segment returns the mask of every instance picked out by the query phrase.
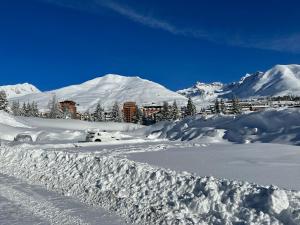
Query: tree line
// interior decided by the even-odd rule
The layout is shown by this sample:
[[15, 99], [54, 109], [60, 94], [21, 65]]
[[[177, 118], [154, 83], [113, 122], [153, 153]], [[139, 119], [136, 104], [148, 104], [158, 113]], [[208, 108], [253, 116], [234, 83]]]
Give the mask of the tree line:
[[[49, 111], [43, 114], [39, 111], [37, 103], [35, 101], [20, 104], [20, 101], [12, 101], [10, 107], [5, 91], [0, 91], [0, 109], [7, 112], [11, 112], [14, 116], [37, 117], [43, 117], [55, 119], [58, 118], [73, 118], [71, 114], [67, 108], [61, 108], [56, 96], [57, 95], [52, 96], [48, 103], [48, 107]], [[168, 121], [177, 120], [183, 117], [188, 116], [192, 116], [196, 114], [196, 108], [191, 98], [189, 98], [187, 105], [183, 109], [183, 110], [178, 107], [175, 100], [171, 106], [168, 102], [164, 102], [160, 112], [155, 114], [155, 122], [164, 121]], [[99, 122], [107, 120], [108, 115], [109, 116], [109, 120], [117, 122], [123, 122], [123, 116], [119, 106], [118, 102], [115, 102], [110, 113], [106, 112], [100, 102], [98, 102], [94, 111], [93, 112], [87, 111], [84, 114], [86, 120]], [[133, 117], [133, 123], [143, 123], [145, 116], [140, 108], [136, 107], [135, 114]]]

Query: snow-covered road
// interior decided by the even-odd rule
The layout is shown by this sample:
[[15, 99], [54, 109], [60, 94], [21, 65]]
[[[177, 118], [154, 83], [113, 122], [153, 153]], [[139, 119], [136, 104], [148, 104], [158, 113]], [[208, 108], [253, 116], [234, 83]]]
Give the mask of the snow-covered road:
[[79, 225], [94, 225], [98, 224], [109, 225], [119, 225], [126, 224], [117, 216], [109, 213], [103, 209], [86, 205], [73, 198], [64, 196], [54, 192], [48, 191], [42, 187], [37, 185], [31, 185], [15, 178], [0, 173], [0, 225], [23, 225], [44, 224]]

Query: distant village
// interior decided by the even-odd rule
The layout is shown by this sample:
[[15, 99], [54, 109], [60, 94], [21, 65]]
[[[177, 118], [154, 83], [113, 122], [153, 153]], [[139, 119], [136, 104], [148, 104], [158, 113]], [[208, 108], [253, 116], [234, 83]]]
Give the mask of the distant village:
[[49, 111], [45, 112], [40, 112], [36, 103], [34, 102], [29, 103], [29, 102], [20, 104], [18, 101], [13, 101], [10, 105], [7, 99], [5, 92], [0, 92], [0, 110], [4, 110], [17, 116], [49, 118], [56, 119], [75, 119], [87, 121], [93, 121], [97, 122], [108, 121], [135, 123], [146, 125], [150, 125], [160, 121], [169, 121], [181, 119], [188, 116], [201, 115], [226, 114], [240, 114], [246, 112], [260, 111], [272, 108], [277, 108], [286, 107], [295, 108], [300, 107], [300, 97], [294, 96], [284, 96], [241, 100], [235, 97], [231, 99], [217, 99], [212, 103], [207, 106], [197, 110], [196, 107], [191, 98], [189, 98], [186, 106], [178, 107], [175, 100], [171, 105], [167, 102], [160, 104], [153, 103], [140, 106], [133, 101], [120, 104], [116, 102], [110, 110], [105, 110], [99, 102], [93, 112], [87, 111], [83, 113], [77, 111], [78, 104], [73, 100], [58, 101], [55, 95], [51, 99], [48, 104]]

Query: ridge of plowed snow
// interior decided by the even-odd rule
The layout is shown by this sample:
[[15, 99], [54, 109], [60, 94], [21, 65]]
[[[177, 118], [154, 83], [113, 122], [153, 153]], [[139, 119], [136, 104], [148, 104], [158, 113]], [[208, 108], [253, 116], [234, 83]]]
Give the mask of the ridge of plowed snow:
[[185, 97], [170, 90], [157, 83], [137, 77], [127, 77], [113, 74], [109, 74], [104, 76], [93, 79], [78, 85], [74, 85], [51, 91], [28, 95], [18, 98], [21, 102], [36, 101], [38, 105], [41, 109], [47, 109], [47, 105], [53, 94], [56, 94], [58, 100], [72, 100], [78, 103], [78, 111], [84, 112], [89, 109], [94, 109], [97, 103], [100, 102], [104, 107], [109, 108], [116, 102], [121, 104], [127, 101], [134, 101], [138, 104], [150, 104], [152, 103], [161, 104], [165, 101], [172, 102], [176, 100], [179, 105], [187, 103]]
[[262, 186], [245, 182], [230, 181], [225, 179], [216, 179], [212, 177], [198, 177], [189, 173], [178, 173], [170, 170], [153, 167], [147, 164], [137, 163], [124, 158], [99, 156], [87, 153], [70, 153], [51, 150], [47, 151], [38, 149], [30, 150], [22, 147], [16, 148], [0, 146], [0, 171], [6, 174], [27, 179], [32, 182], [44, 185], [49, 189], [54, 190], [69, 196], [74, 196], [90, 204], [100, 205], [118, 213], [136, 224], [250, 224], [265, 224], [271, 225], [300, 224], [300, 193], [296, 192], [283, 190], [273, 186]]

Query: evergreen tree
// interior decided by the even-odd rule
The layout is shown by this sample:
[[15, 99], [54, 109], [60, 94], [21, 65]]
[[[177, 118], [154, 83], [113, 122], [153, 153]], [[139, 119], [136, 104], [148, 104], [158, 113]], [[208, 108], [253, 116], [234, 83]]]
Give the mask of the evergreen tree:
[[240, 103], [238, 98], [234, 97], [233, 96], [232, 103], [232, 112], [235, 114], [240, 114], [241, 112], [241, 108]]
[[99, 101], [97, 105], [93, 116], [94, 116], [94, 120], [98, 122], [103, 121], [104, 121], [104, 110], [101, 105]]
[[22, 107], [21, 112], [21, 116], [28, 116], [26, 114], [27, 108], [25, 103], [24, 101]]
[[163, 104], [162, 110], [161, 112], [162, 116], [162, 120], [166, 121], [171, 120], [171, 115], [170, 108], [168, 102], [165, 101]]
[[11, 106], [11, 110], [14, 116], [20, 116], [21, 114], [20, 104], [19, 101], [13, 101]]
[[221, 99], [220, 105], [220, 109], [221, 113], [225, 114], [226, 112], [226, 107], [223, 99]]
[[0, 91], [0, 110], [2, 110], [6, 112], [8, 112], [8, 103], [7, 96], [5, 91]]
[[175, 120], [180, 119], [180, 114], [176, 101], [174, 101], [171, 109], [171, 116], [172, 120]]
[[214, 110], [216, 114], [219, 114], [221, 112], [220, 107], [220, 103], [218, 99], [216, 99], [215, 104]]
[[27, 102], [26, 109], [26, 116], [28, 117], [32, 117], [33, 115], [32, 114], [32, 110], [31, 106], [29, 102]]
[[112, 118], [114, 122], [121, 122], [122, 120], [122, 119], [118, 103], [116, 101], [112, 108]]
[[135, 123], [139, 123], [141, 124], [142, 123], [143, 115], [143, 111], [142, 113], [141, 109], [137, 108], [139, 107], [137, 106], [136, 105], [135, 114], [133, 117], [133, 122]]
[[51, 98], [48, 104], [49, 110], [50, 110], [49, 113], [49, 118], [55, 119], [56, 118], [60, 118], [62, 115], [59, 105], [58, 101], [57, 100], [56, 95], [53, 95], [52, 100]]
[[37, 103], [33, 101], [31, 105], [32, 115], [34, 117], [39, 117], [39, 111]]
[[92, 121], [92, 116], [89, 111], [88, 109], [84, 114], [84, 120], [88, 121]]
[[194, 116], [196, 113], [196, 108], [191, 98], [189, 97], [186, 109], [186, 116]]

